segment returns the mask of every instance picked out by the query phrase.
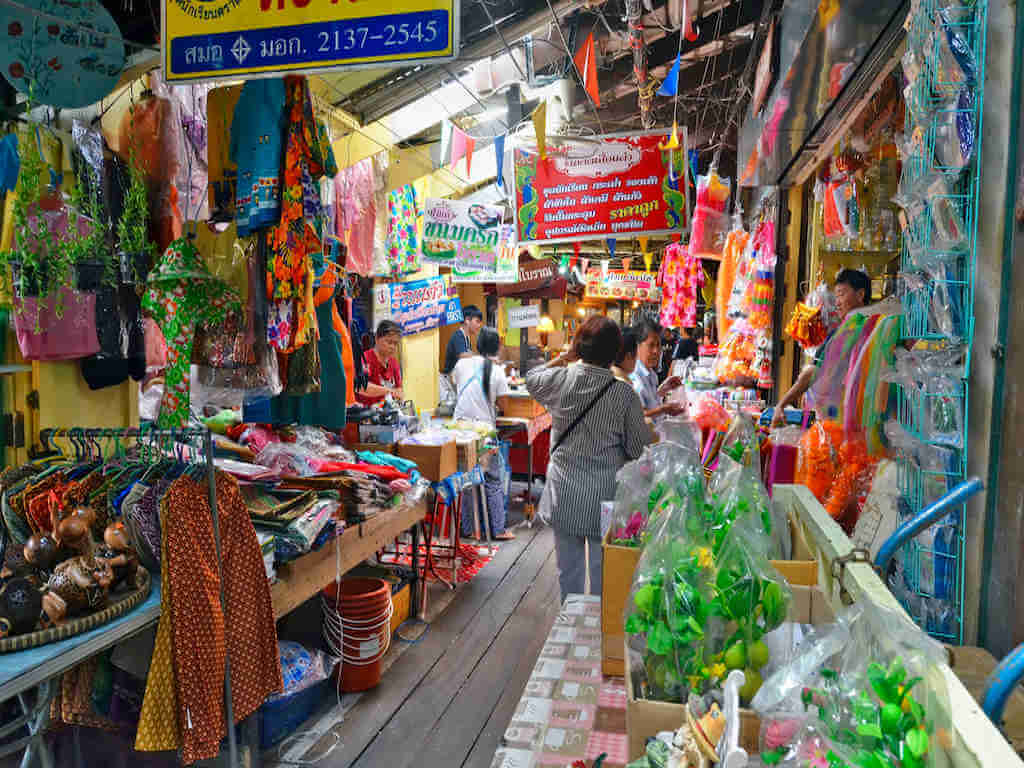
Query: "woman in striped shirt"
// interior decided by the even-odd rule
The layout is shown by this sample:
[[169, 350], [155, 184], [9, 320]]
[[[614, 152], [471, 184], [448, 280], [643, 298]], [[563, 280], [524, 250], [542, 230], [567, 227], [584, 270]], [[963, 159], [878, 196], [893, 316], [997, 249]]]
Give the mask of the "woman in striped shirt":
[[579, 329], [571, 352], [527, 373], [526, 382], [530, 394], [552, 414], [552, 447], [540, 509], [541, 516], [551, 524], [555, 532], [556, 555], [562, 596], [584, 592], [585, 576], [589, 570], [591, 593], [601, 594], [600, 502], [615, 499], [616, 473], [628, 461], [638, 458], [650, 438], [639, 397], [629, 384], [614, 377], [610, 369], [622, 346], [622, 333], [615, 322], [600, 316], [592, 316]]

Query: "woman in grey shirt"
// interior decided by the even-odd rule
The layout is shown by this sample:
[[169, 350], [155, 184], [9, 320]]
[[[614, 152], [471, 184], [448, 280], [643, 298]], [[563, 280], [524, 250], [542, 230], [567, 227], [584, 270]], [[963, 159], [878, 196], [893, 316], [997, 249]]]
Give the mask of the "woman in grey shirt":
[[572, 351], [527, 374], [526, 383], [530, 394], [552, 414], [552, 448], [540, 508], [541, 516], [550, 522], [555, 532], [556, 553], [562, 597], [584, 591], [585, 575], [589, 569], [591, 589], [598, 596], [601, 592], [601, 557], [600, 504], [615, 497], [617, 471], [628, 461], [638, 458], [649, 438], [639, 397], [630, 385], [614, 377], [610, 369], [621, 348], [622, 334], [615, 322], [600, 316], [592, 316], [579, 328]]

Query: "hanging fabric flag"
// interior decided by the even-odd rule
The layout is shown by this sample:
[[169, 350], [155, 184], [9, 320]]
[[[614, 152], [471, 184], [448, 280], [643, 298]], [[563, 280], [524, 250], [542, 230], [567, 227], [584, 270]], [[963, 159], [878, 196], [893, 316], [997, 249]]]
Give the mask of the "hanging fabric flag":
[[596, 61], [593, 32], [591, 32], [575, 55], [574, 62], [577, 70], [583, 82], [584, 88], [596, 107], [601, 107], [596, 66]]
[[465, 156], [467, 167], [467, 175], [471, 174], [471, 163], [476, 141], [455, 125], [452, 130], [451, 149], [451, 164], [454, 169], [459, 159]]
[[646, 252], [648, 249], [649, 238], [646, 236], [639, 236], [638, 241], [640, 248], [641, 252]]
[[444, 165], [446, 161], [450, 158], [453, 123], [446, 119], [441, 120], [441, 137], [440, 160], [441, 165]]
[[532, 115], [532, 119], [534, 126], [539, 159], [543, 160], [545, 156], [546, 144], [546, 102], [542, 102], [534, 111]]
[[601, 270], [602, 280], [606, 279], [608, 274], [609, 266], [609, 259], [602, 259], [600, 265], [601, 263]]
[[678, 84], [680, 65], [680, 57], [678, 54], [673, 64], [662, 83], [657, 93], [662, 96], [674, 96], [678, 95]]
[[589, 258], [581, 258], [581, 270], [584, 275], [586, 275], [589, 265]]
[[614, 258], [616, 251], [616, 244], [617, 242], [615, 238], [607, 238], [606, 241], [609, 253], [609, 258]]
[[[643, 256], [645, 267], [645, 272], [650, 272], [652, 267], [653, 259], [653, 254], [644, 250]], [[647, 240], [644, 237], [643, 240]]]
[[506, 133], [495, 137], [494, 145], [496, 156], [496, 173], [498, 186], [504, 191], [505, 189], [503, 174], [503, 164]]
[[632, 257], [623, 257], [622, 260], [623, 270], [627, 273], [630, 269], [631, 264], [632, 260]]

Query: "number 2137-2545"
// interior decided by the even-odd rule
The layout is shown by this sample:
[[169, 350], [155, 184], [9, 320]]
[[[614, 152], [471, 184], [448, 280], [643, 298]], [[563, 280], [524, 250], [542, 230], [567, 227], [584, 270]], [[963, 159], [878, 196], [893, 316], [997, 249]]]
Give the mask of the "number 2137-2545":
[[349, 51], [366, 48], [368, 43], [392, 47], [408, 46], [412, 41], [416, 46], [432, 44], [438, 37], [439, 32], [437, 21], [413, 23], [387, 24], [379, 34], [371, 35], [368, 27], [361, 26], [336, 29], [331, 32], [322, 31], [318, 33], [320, 53], [334, 50], [341, 51]]

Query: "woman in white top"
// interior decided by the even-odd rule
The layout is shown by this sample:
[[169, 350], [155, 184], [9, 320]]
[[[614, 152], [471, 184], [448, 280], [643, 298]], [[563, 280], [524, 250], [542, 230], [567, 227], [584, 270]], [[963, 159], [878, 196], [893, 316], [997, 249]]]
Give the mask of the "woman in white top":
[[[477, 341], [478, 355], [459, 360], [451, 374], [457, 395], [454, 418], [485, 422], [493, 426], [496, 421], [498, 409], [506, 407], [510, 389], [504, 370], [494, 359], [498, 353], [501, 339], [493, 328], [481, 328]], [[485, 473], [485, 488], [492, 539], [500, 540], [514, 539], [514, 534], [505, 530], [505, 497], [498, 457], [493, 457]], [[463, 503], [462, 534], [467, 538], [472, 535], [474, 528], [471, 510], [475, 510], [474, 505]]]

